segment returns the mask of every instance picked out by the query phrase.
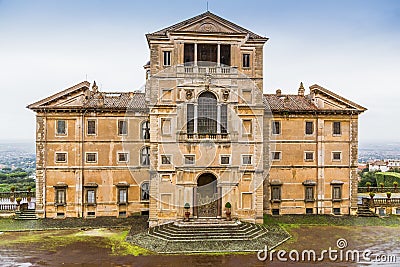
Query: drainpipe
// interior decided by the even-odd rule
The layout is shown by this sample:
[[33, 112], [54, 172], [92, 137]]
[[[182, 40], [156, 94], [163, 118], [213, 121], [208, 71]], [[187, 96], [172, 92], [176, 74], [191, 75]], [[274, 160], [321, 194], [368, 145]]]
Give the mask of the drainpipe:
[[[45, 128], [44, 149], [44, 157], [43, 161], [44, 166], [43, 181], [43, 185], [44, 187], [42, 195], [43, 200], [42, 201], [44, 213], [44, 218], [46, 218], [46, 191], [47, 185], [46, 187], [47, 181], [46, 183], [47, 164], [47, 137], [48, 133], [47, 124], [47, 116], [46, 109], [44, 109], [45, 125], [44, 124]], [[35, 203], [35, 207], [36, 209], [36, 205]]]
[[84, 152], [85, 154], [84, 145], [85, 125], [85, 115], [87, 111], [87, 109], [86, 108], [82, 114], [81, 133], [81, 217], [84, 218], [84, 179], [85, 161], [85, 157]]
[[317, 203], [316, 212], [317, 216], [319, 213], [319, 196], [318, 198], [319, 192], [319, 163], [320, 159], [319, 154], [319, 145], [318, 141], [319, 133], [319, 118], [317, 112], [316, 115], [316, 150], [317, 154], [316, 167], [316, 205]]

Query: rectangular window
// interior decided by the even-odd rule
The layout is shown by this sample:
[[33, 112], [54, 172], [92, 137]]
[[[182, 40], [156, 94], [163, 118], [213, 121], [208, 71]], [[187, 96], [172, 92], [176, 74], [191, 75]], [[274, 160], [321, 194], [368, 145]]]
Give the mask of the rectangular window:
[[305, 152], [305, 161], [313, 161], [314, 159], [314, 152]]
[[332, 160], [335, 161], [341, 161], [341, 152], [332, 152]]
[[188, 104], [187, 107], [187, 133], [190, 134], [194, 132], [194, 105], [192, 104]]
[[245, 165], [251, 165], [252, 163], [252, 156], [250, 155], [242, 155], [242, 164]]
[[220, 161], [221, 165], [229, 165], [230, 163], [230, 156], [227, 156], [223, 155], [225, 156], [220, 156]]
[[86, 162], [89, 163], [96, 163], [97, 161], [97, 153], [86, 153]]
[[341, 200], [341, 194], [342, 196], [341, 190], [341, 186], [333, 186], [333, 201], [337, 201]]
[[87, 192], [87, 204], [94, 204], [96, 203], [95, 194], [95, 189], [88, 189]]
[[227, 133], [227, 106], [226, 104], [222, 104], [221, 107], [221, 133]]
[[185, 164], [186, 165], [191, 165], [195, 164], [195, 156], [193, 155], [186, 155], [184, 156]]
[[67, 153], [56, 153], [56, 162], [61, 163], [63, 163], [67, 162]]
[[170, 66], [171, 64], [171, 51], [163, 51], [163, 65], [166, 66]]
[[56, 194], [55, 203], [58, 204], [64, 205], [66, 202], [66, 189], [64, 188], [62, 189], [56, 189]]
[[127, 195], [128, 189], [126, 188], [119, 188], [118, 191], [118, 203], [123, 204], [127, 203]]
[[118, 135], [127, 135], [127, 121], [125, 120], [122, 120], [118, 121]]
[[245, 53], [244, 55], [243, 53], [242, 60], [242, 67], [245, 68], [250, 68], [250, 54]]
[[310, 202], [314, 201], [314, 187], [312, 186], [309, 186], [305, 187], [305, 200], [306, 202]]
[[96, 120], [88, 120], [87, 123], [87, 134], [90, 135], [95, 135], [96, 133]]
[[272, 160], [277, 161], [281, 160], [281, 152], [275, 151], [274, 151], [271, 156], [272, 158]]
[[118, 153], [118, 162], [128, 162], [129, 157], [127, 152], [120, 152], [122, 153]]
[[281, 126], [280, 121], [272, 121], [272, 134], [278, 135], [281, 134]]
[[271, 194], [271, 200], [274, 201], [281, 201], [281, 186], [272, 186], [271, 189], [272, 193]]
[[56, 123], [56, 134], [59, 135], [65, 135], [67, 134], [66, 127], [66, 121], [64, 120], [57, 120]]
[[171, 156], [167, 155], [161, 155], [161, 164], [166, 165], [171, 164]]
[[306, 214], [313, 214], [313, 208], [306, 208]]
[[252, 193], [242, 193], [242, 209], [250, 209], [248, 210], [252, 209]]
[[341, 135], [341, 122], [333, 122], [333, 135]]
[[169, 119], [161, 119], [161, 130], [163, 135], [170, 135], [171, 133], [171, 120]]
[[333, 208], [333, 211], [334, 215], [340, 215], [341, 213], [340, 208]]
[[251, 135], [252, 133], [252, 120], [243, 120], [243, 135]]
[[306, 121], [305, 130], [305, 134], [308, 135], [312, 135], [314, 132], [314, 127], [313, 122], [309, 121], [307, 123]]

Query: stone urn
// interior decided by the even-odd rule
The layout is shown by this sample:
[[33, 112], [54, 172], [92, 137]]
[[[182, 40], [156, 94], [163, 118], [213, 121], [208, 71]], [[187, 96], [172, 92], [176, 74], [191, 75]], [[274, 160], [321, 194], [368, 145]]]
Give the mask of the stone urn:
[[226, 218], [229, 222], [230, 221], [232, 220], [231, 215], [231, 204], [232, 203], [228, 202], [225, 204], [225, 208]]
[[189, 221], [190, 213], [190, 205], [189, 203], [185, 203], [184, 208], [185, 209], [184, 216], [184, 221]]

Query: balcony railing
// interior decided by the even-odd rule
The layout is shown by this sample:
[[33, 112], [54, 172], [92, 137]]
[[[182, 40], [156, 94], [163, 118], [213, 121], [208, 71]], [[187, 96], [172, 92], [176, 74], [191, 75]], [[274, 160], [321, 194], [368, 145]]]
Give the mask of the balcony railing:
[[395, 193], [400, 192], [400, 188], [392, 187], [358, 187], [358, 193], [367, 193], [371, 192], [378, 193], [384, 193], [388, 192]]
[[[13, 211], [17, 209], [17, 204], [16, 199], [20, 197], [22, 200], [21, 199], [21, 204], [22, 204], [26, 203], [30, 209], [35, 207], [35, 192], [21, 191], [17, 191], [15, 192], [0, 192], [0, 211]], [[28, 201], [28, 198], [30, 198], [30, 201]]]
[[228, 140], [229, 138], [229, 134], [227, 133], [181, 133], [179, 136], [179, 140], [184, 141], [197, 140], [201, 139], [201, 140], [205, 139], [216, 140]]
[[237, 69], [233, 67], [211, 66], [186, 66], [182, 65], [177, 67], [177, 72], [179, 73], [192, 74], [221, 74], [225, 75], [232, 74], [237, 74]]

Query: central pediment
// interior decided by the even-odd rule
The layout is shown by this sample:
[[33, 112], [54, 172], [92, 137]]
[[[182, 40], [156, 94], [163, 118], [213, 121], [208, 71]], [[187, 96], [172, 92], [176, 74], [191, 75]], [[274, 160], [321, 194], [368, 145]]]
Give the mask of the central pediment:
[[248, 35], [250, 39], [257, 39], [264, 42], [268, 40], [268, 38], [263, 37], [252, 32], [236, 24], [222, 18], [208, 11], [207, 12], [186, 20], [147, 35], [148, 38], [160, 36], [166, 36], [172, 33], [183, 33], [187, 32], [198, 33], [216, 33], [235, 34], [239, 34]]

